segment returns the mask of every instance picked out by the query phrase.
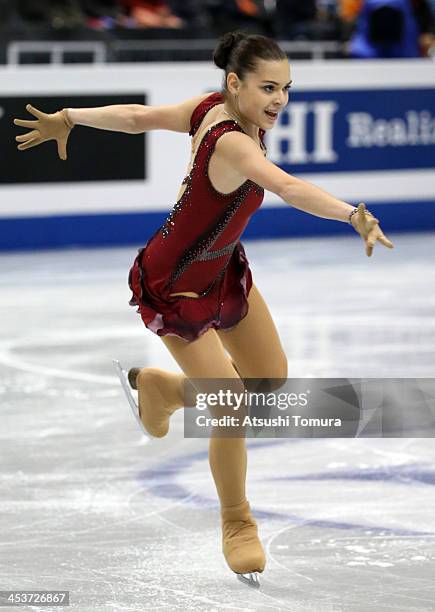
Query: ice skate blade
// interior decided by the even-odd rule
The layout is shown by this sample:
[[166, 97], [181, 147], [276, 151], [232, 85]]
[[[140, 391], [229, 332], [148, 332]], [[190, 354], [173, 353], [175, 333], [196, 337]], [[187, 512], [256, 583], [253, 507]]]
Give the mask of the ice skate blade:
[[260, 585], [259, 576], [257, 572], [252, 572], [244, 574], [237, 573], [237, 579], [244, 584], [252, 588], [260, 588]]
[[122, 366], [118, 360], [113, 359], [113, 364], [116, 372], [120, 380], [121, 384], [126, 396], [134, 416], [144, 435], [150, 438], [150, 436], [144, 427], [140, 418], [139, 413], [139, 408], [137, 403], [133, 395], [128, 379], [128, 373]]

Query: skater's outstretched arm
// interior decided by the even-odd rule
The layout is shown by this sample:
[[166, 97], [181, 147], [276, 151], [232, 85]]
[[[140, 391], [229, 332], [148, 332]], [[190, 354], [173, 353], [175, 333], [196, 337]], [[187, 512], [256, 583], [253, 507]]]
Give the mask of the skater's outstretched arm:
[[20, 151], [36, 146], [49, 140], [57, 140], [59, 158], [67, 160], [67, 144], [70, 133], [75, 124], [100, 129], [135, 134], [157, 129], [164, 129], [179, 132], [190, 132], [190, 119], [193, 111], [199, 103], [210, 94], [204, 94], [174, 105], [160, 106], [148, 106], [133, 104], [117, 105], [89, 108], [67, 108], [52, 114], [48, 114], [28, 104], [25, 109], [37, 119], [32, 120], [24, 119], [14, 119], [14, 124], [28, 129], [29, 131], [16, 137]]
[[211, 94], [203, 94], [189, 99], [177, 104], [157, 106], [150, 106], [135, 104], [118, 105], [90, 108], [69, 108], [65, 109], [72, 124], [114, 131], [120, 131], [133, 134], [141, 133], [152, 130], [161, 129], [179, 132], [189, 132], [191, 115], [198, 104]]
[[254, 140], [245, 134], [238, 132], [228, 132], [220, 137], [217, 143], [214, 155], [227, 163], [229, 167], [239, 172], [241, 176], [251, 180], [282, 198], [285, 202], [303, 211], [319, 217], [351, 223], [355, 230], [360, 234], [364, 241], [367, 255], [371, 256], [376, 240], [388, 248], [393, 248], [393, 244], [385, 236], [379, 226], [379, 221], [368, 212], [362, 202], [357, 208], [335, 197], [313, 184], [298, 178], [285, 172], [266, 158]]
[[177, 104], [171, 105], [155, 106], [131, 105], [133, 109], [134, 127], [134, 133], [140, 133], [152, 130], [160, 129], [186, 133], [190, 131], [190, 122], [192, 114], [196, 107], [211, 94], [207, 93], [189, 99]]

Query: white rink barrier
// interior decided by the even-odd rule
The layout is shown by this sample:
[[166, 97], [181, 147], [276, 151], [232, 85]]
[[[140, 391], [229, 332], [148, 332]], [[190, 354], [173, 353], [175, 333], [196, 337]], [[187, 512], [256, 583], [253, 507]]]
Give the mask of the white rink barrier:
[[[13, 117], [32, 118], [24, 109], [28, 102], [50, 113], [64, 107], [96, 106], [133, 103], [154, 105], [174, 103], [201, 93], [220, 89], [222, 74], [211, 63], [161, 64], [112, 64], [101, 67], [78, 65], [58, 67], [38, 66], [0, 69], [0, 136], [2, 144], [2, 172], [0, 176], [0, 249], [42, 248], [75, 244], [88, 245], [143, 243], [164, 219], [174, 203], [189, 160], [190, 144], [188, 135], [161, 131], [133, 135], [76, 127], [71, 134], [67, 162], [59, 161], [54, 141], [24, 152], [16, 150], [15, 136], [24, 130], [13, 125]], [[293, 83], [289, 104], [276, 125], [266, 136], [269, 158], [288, 172], [311, 181], [354, 205], [362, 200], [377, 213], [387, 231], [435, 229], [435, 72], [433, 63], [428, 60], [363, 61], [291, 62]], [[338, 233], [349, 230], [343, 224], [319, 219], [292, 209], [273, 194], [266, 193], [262, 208], [253, 216], [244, 237], [264, 237]]]

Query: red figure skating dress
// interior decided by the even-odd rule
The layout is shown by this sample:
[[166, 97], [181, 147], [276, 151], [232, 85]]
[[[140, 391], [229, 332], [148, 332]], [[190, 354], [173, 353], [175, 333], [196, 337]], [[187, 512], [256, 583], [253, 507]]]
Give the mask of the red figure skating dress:
[[[247, 297], [252, 285], [252, 278], [245, 252], [239, 239], [251, 216], [263, 201], [264, 190], [249, 179], [233, 192], [226, 194], [218, 192], [212, 185], [208, 175], [208, 164], [218, 139], [223, 134], [232, 131], [244, 132], [232, 118], [212, 125], [205, 133], [197, 149], [191, 171], [183, 181], [185, 189], [163, 226], [158, 229], [138, 254], [129, 275], [129, 285], [133, 294], [129, 304], [137, 307], [146, 326], [159, 336], [175, 335], [192, 342], [210, 328], [227, 329], [234, 327], [248, 312]], [[196, 107], [192, 115], [190, 135], [194, 136], [207, 112], [224, 101], [221, 93], [213, 93]], [[201, 297], [177, 296], [168, 295], [176, 292], [195, 292]], [[260, 138], [263, 139], [264, 131], [260, 130]]]

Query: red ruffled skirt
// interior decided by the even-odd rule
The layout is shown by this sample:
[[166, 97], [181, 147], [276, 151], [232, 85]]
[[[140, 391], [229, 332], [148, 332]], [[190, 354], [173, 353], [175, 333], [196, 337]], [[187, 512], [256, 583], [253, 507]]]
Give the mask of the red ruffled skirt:
[[142, 264], [143, 256], [146, 247], [140, 249], [129, 274], [129, 285], [133, 295], [129, 302], [131, 306], [136, 306], [146, 327], [159, 336], [174, 335], [182, 338], [189, 342], [194, 341], [211, 328], [227, 330], [235, 326], [248, 313], [248, 303], [247, 299], [252, 285], [252, 276], [242, 243], [238, 242], [234, 250], [223, 275], [216, 279], [212, 287], [205, 295], [198, 297], [178, 296], [172, 297], [159, 295], [154, 292], [152, 285]]

